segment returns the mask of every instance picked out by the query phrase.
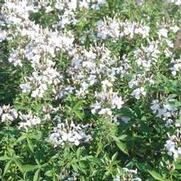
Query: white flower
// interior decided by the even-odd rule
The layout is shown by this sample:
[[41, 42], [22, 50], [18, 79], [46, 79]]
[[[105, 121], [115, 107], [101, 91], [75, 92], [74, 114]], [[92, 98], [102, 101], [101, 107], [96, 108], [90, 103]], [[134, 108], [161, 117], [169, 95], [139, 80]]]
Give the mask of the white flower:
[[102, 39], [106, 39], [107, 38], [109, 33], [108, 34], [108, 29], [107, 31], [103, 21], [98, 21], [97, 24], [98, 34], [97, 32], [97, 37]]
[[113, 180], [114, 181], [121, 181], [120, 178], [120, 176], [116, 176]]
[[6, 39], [7, 35], [6, 31], [4, 31], [0, 30], [0, 42], [1, 42]]
[[118, 38], [120, 35], [120, 24], [115, 18], [111, 19], [107, 18], [109, 19], [104, 19], [104, 21], [101, 20], [97, 22], [97, 37], [102, 39], [106, 39], [110, 37], [111, 38]]
[[122, 121], [127, 124], [130, 120], [132, 118], [130, 118], [126, 116], [121, 116], [121, 121]]
[[41, 123], [41, 119], [39, 117], [32, 115], [32, 114], [31, 112], [27, 114], [24, 114], [20, 112], [19, 113], [20, 116], [19, 117], [21, 121], [19, 124], [19, 129], [20, 129], [22, 128], [27, 130], [28, 128], [36, 125]]
[[[33, 93], [31, 95], [34, 99], [36, 97], [40, 97], [39, 90], [37, 89], [31, 92]], [[41, 96], [42, 98], [42, 95]]]
[[136, 80], [132, 79], [132, 80], [128, 82], [128, 84], [129, 88], [133, 88], [134, 86], [138, 86], [139, 82], [140, 81]]
[[106, 0], [97, 0], [97, 2], [100, 6], [101, 5], [106, 3]]
[[78, 2], [78, 0], [70, 0], [72, 1], [68, 1], [68, 8], [71, 10], [76, 10]]
[[174, 60], [174, 58], [171, 62], [173, 65], [170, 69], [172, 73], [173, 76], [176, 76], [179, 71], [180, 73], [181, 67], [181, 59], [178, 59]]
[[167, 0], [168, 3], [174, 3], [176, 5], [181, 5], [181, 0]]
[[31, 91], [31, 88], [30, 83], [26, 83], [24, 84], [20, 84], [20, 88], [21, 88], [23, 93], [27, 93]]
[[0, 116], [1, 116], [3, 112], [3, 109], [0, 105]]
[[168, 30], [165, 28], [161, 28], [160, 30], [159, 28], [158, 34], [159, 36], [163, 36], [163, 37], [167, 38], [168, 34]]
[[107, 90], [105, 89], [109, 88], [113, 86], [111, 82], [107, 80], [105, 80], [101, 82], [103, 90]]
[[142, 181], [142, 179], [138, 177], [137, 177], [132, 180], [134, 181]]
[[51, 6], [46, 6], [45, 8], [45, 12], [48, 13], [54, 10], [53, 9]]
[[2, 113], [1, 120], [2, 122], [11, 121], [15, 120], [14, 119], [12, 115], [8, 113], [4, 113], [3, 115]]
[[117, 93], [113, 93], [111, 100], [111, 102], [113, 106], [113, 108], [117, 107], [117, 109], [121, 109], [123, 104], [124, 104], [123, 99], [122, 101], [122, 97], [118, 97]]
[[2, 105], [4, 106], [0, 107], [0, 121], [4, 122], [8, 121], [12, 121], [11, 122], [15, 120], [16, 118], [17, 120], [18, 115], [17, 111], [14, 109], [9, 105]]
[[165, 146], [168, 151], [168, 153], [171, 157], [172, 154], [175, 150], [175, 142], [174, 142], [171, 140], [167, 140]]
[[91, 106], [92, 109], [91, 110], [92, 114], [94, 114], [98, 112], [98, 110], [102, 109], [101, 108], [101, 104], [98, 102], [97, 102]]
[[111, 22], [109, 26], [110, 30], [110, 33], [111, 37], [119, 37], [120, 32], [119, 27], [119, 23], [118, 22], [114, 20], [114, 21]]
[[144, 1], [145, 0], [136, 0], [136, 4], [140, 6], [143, 5]]
[[138, 88], [134, 90], [131, 94], [131, 95], [137, 99], [140, 99], [142, 97], [140, 96], [145, 96], [146, 94], [146, 93], [143, 87], [139, 88]]
[[79, 7], [82, 8], [88, 9], [89, 8], [89, 4], [86, 0], [82, 0], [81, 2], [80, 0]]
[[112, 112], [110, 108], [102, 108], [99, 112], [100, 115], [107, 115], [111, 116], [112, 114]]
[[175, 33], [180, 29], [177, 25], [173, 25], [175, 26], [171, 26], [170, 29], [172, 31]]
[[56, 126], [58, 127], [55, 127], [53, 133], [49, 136], [49, 140], [56, 148], [56, 146], [60, 146], [67, 142], [73, 144], [77, 146], [82, 142], [88, 142], [92, 139], [91, 135], [85, 133], [86, 129], [85, 131], [84, 129], [89, 126], [87, 125], [75, 125], [72, 121], [71, 124], [68, 124], [68, 122], [64, 122], [66, 123], [61, 123]]
[[181, 156], [181, 147], [178, 147], [175, 141], [173, 139], [177, 136], [173, 135], [175, 136], [171, 136], [169, 140], [166, 141], [165, 146], [166, 149], [169, 156], [173, 156], [175, 160], [179, 157]]
[[150, 107], [154, 113], [155, 113], [160, 110], [160, 105], [158, 100], [153, 100], [151, 104], [151, 107]]
[[145, 26], [141, 26], [135, 29], [135, 33], [140, 34], [144, 37], [142, 38], [145, 38], [149, 36], [150, 28], [151, 27]]
[[166, 124], [164, 124], [168, 127], [172, 125], [174, 121], [172, 119], [168, 119], [167, 121], [166, 119]]
[[160, 108], [158, 111], [158, 117], [162, 117], [162, 116], [167, 118], [171, 116], [171, 113], [165, 108]]
[[22, 64], [21, 59], [19, 55], [19, 51], [22, 51], [20, 50], [16, 50], [10, 54], [8, 61], [14, 65], [15, 67], [18, 66], [22, 67]]

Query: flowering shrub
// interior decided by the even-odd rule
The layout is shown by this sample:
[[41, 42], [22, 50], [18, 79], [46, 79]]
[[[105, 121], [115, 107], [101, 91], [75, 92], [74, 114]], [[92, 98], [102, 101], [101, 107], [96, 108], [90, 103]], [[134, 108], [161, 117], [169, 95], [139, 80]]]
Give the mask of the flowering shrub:
[[6, 181], [55, 181], [86, 180], [99, 181], [143, 181], [147, 180], [174, 181], [181, 180], [181, 73], [181, 31], [180, 27], [181, 13], [181, 0], [147, 0], [38, 0], [0, 0], [0, 9], [0, 85], [0, 179]]

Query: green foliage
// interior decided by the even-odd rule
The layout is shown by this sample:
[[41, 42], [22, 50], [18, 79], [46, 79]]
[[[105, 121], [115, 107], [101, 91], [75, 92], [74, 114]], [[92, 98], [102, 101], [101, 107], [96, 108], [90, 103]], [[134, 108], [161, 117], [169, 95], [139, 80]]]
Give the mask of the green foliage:
[[[154, 0], [146, 1], [143, 6], [137, 6], [134, 0], [125, 1], [123, 0], [108, 0], [106, 5], [102, 6], [99, 10], [77, 10], [76, 17], [79, 21], [72, 25], [66, 25], [65, 32], [72, 28], [75, 36], [75, 42], [89, 49], [96, 41], [100, 44], [104, 44], [118, 60], [115, 64], [118, 68], [123, 55], [128, 55], [132, 69], [124, 78], [120, 77], [115, 82], [115, 87], [116, 91], [122, 94], [125, 101], [124, 106], [120, 109], [113, 110], [117, 116], [118, 124], [113, 121], [111, 116], [109, 117], [91, 113], [90, 107], [95, 98], [91, 90], [100, 90], [100, 85], [89, 86], [90, 94], [77, 98], [72, 92], [64, 99], [59, 99], [53, 100], [54, 93], [51, 89], [58, 89], [50, 86], [43, 98], [35, 98], [30, 96], [31, 93], [22, 93], [19, 86], [22, 81], [32, 73], [34, 69], [27, 60], [23, 60], [23, 67], [14, 67], [8, 60], [11, 48], [15, 48], [19, 40], [12, 42], [4, 41], [0, 43], [0, 105], [9, 104], [13, 105], [16, 110], [25, 113], [32, 112], [42, 119], [41, 124], [22, 130], [18, 128], [20, 122], [19, 118], [14, 122], [0, 122], [0, 180], [5, 181], [49, 181], [68, 180], [69, 176], [76, 177], [81, 181], [112, 181], [117, 175], [124, 181], [131, 181], [132, 175], [123, 168], [137, 169], [139, 177], [146, 181], [158, 180], [159, 181], [177, 181], [181, 180], [181, 162], [180, 158], [175, 161], [167, 155], [164, 146], [165, 142], [169, 134], [175, 131], [173, 127], [167, 127], [161, 118], [153, 114], [150, 108], [151, 101], [155, 99], [159, 99], [163, 101], [167, 101], [175, 108], [181, 109], [181, 80], [180, 73], [175, 79], [171, 76], [169, 68], [166, 63], [170, 64], [170, 59], [166, 57], [164, 51], [158, 58], [151, 71], [154, 76], [154, 84], [146, 85], [147, 95], [140, 100], [135, 99], [130, 96], [131, 90], [128, 86], [129, 82], [137, 72], [142, 75], [146, 74], [149, 78], [149, 72], [143, 73], [140, 67], [136, 65], [133, 53], [136, 49], [148, 44], [148, 40], [137, 35], [131, 40], [127, 37], [122, 37], [113, 41], [112, 39], [100, 40], [96, 37], [95, 30], [97, 21], [106, 16], [114, 17], [114, 14], [122, 20], [128, 19], [130, 21], [146, 22], [151, 28], [150, 35], [153, 40], [157, 39], [157, 25], [163, 21], [169, 22], [174, 20], [176, 24], [180, 23], [181, 13], [179, 7], [173, 5], [169, 5], [160, 0], [152, 1]], [[65, 120], [70, 124], [73, 120], [78, 124], [91, 124], [89, 131], [93, 137], [90, 142], [82, 143], [78, 146], [67, 143], [54, 148], [48, 138], [56, 124], [61, 122], [61, 120]], [[58, 21], [58, 9], [54, 10], [48, 13], [43, 7], [41, 11], [35, 12], [30, 15], [30, 19], [44, 28], [50, 28]], [[65, 76], [65, 79], [59, 82], [58, 86], [71, 84], [67, 73], [70, 65], [70, 60], [66, 53], [61, 50], [52, 59], [56, 62], [54, 67]], [[47, 109], [50, 105], [58, 108], [58, 112]], [[47, 110], [48, 118], [44, 121], [45, 107]], [[179, 115], [175, 123], [181, 123], [181, 116]], [[128, 123], [120, 118], [129, 118]], [[53, 6], [54, 0], [49, 4]], [[168, 100], [164, 100], [166, 96]]]

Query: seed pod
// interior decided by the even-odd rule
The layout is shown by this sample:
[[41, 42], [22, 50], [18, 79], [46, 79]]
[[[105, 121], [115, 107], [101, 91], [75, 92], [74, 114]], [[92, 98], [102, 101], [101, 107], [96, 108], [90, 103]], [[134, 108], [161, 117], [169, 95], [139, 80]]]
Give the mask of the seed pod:
[[174, 47], [176, 50], [180, 50], [181, 48], [181, 29], [179, 29], [176, 34], [176, 37], [174, 43]]

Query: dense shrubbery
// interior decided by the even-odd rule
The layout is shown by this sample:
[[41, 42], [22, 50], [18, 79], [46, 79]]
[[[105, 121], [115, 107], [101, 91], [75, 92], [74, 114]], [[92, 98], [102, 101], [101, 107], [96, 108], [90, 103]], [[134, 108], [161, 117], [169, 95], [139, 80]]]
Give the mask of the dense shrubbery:
[[109, 181], [149, 181], [153, 180], [168, 181], [181, 181], [181, 111], [181, 32], [180, 28], [181, 16], [181, 0], [170, 1], [152, 0], [147, 1], [139, 0], [50, 0], [5, 0], [1, 3], [0, 32], [0, 106], [0, 176], [3, 181], [54, 181], [63, 180], [100, 181], [104, 180]]

